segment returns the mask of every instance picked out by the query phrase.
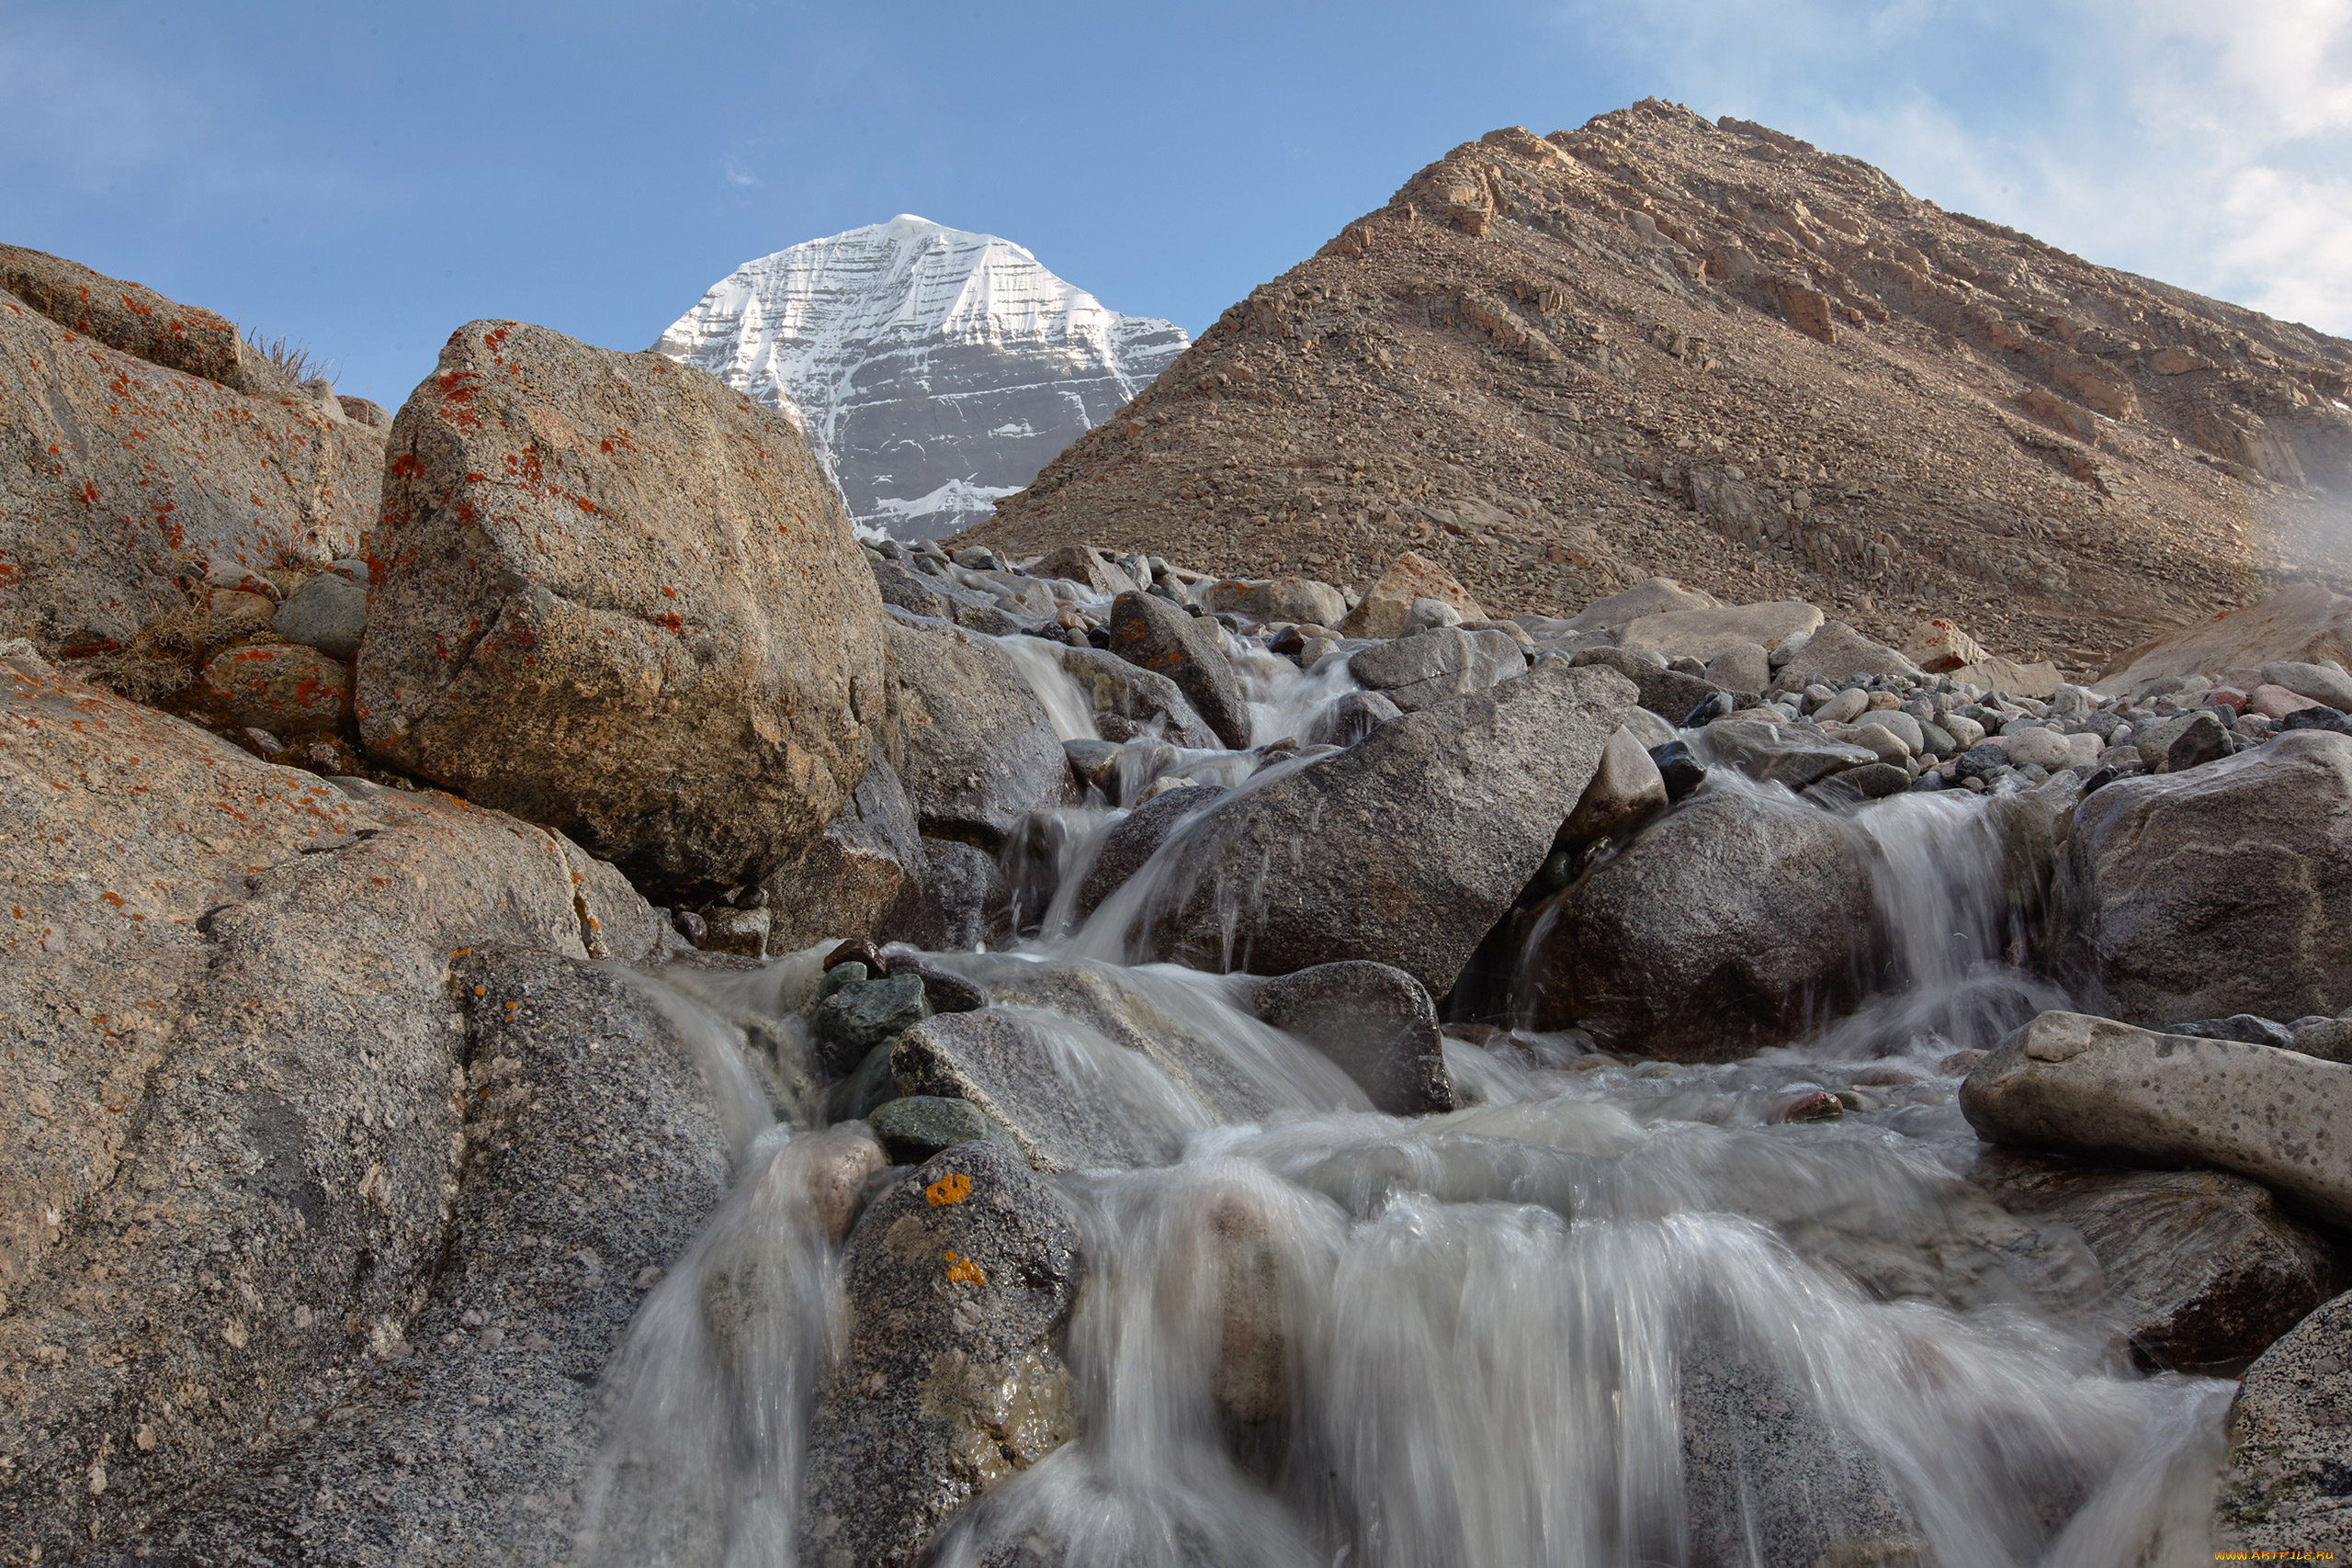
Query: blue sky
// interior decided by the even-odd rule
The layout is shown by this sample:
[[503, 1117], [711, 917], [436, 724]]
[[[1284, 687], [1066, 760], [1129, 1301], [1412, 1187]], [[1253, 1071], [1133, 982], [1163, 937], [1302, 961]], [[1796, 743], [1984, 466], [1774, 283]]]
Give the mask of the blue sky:
[[1449, 147], [1506, 123], [1549, 131], [1651, 94], [1762, 121], [1881, 164], [1917, 194], [2024, 229], [2086, 255], [2352, 336], [2352, 0], [2107, 0], [2074, 5], [1999, 0], [1691, 0], [1677, 6], [1621, 4], [811, 6], [731, 0], [673, 3], [130, 5], [17, 1], [0, 35], [0, 239], [58, 253], [300, 341], [343, 366], [340, 389], [400, 403], [454, 326], [477, 316], [517, 316], [612, 347], [642, 348], [715, 281], [747, 258], [902, 211], [1011, 237], [1114, 308], [1199, 328], [1256, 284], [1293, 265]]

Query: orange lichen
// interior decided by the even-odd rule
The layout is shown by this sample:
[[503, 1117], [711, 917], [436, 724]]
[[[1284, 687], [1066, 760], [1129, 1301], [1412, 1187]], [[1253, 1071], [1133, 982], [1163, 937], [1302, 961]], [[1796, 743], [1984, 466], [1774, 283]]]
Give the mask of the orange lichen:
[[947, 1206], [962, 1202], [968, 1197], [971, 1188], [971, 1179], [964, 1173], [951, 1172], [942, 1177], [925, 1188], [925, 1196], [932, 1206]]
[[949, 1249], [944, 1254], [947, 1264], [946, 1278], [952, 1281], [984, 1287], [987, 1282], [983, 1272], [976, 1263]]

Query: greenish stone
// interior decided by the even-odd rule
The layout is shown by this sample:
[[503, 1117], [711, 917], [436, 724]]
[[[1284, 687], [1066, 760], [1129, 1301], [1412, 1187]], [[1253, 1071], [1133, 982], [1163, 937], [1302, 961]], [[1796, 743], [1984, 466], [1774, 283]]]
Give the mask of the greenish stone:
[[[881, 979], [853, 980], [841, 986], [818, 1005], [812, 1021], [819, 1064], [829, 1072], [845, 1074], [854, 1068], [876, 1045], [931, 1016], [922, 977], [912, 974]], [[852, 967], [846, 963], [835, 970]]]
[[1017, 1153], [1017, 1145], [1009, 1131], [968, 1100], [933, 1096], [912, 1096], [891, 1100], [875, 1108], [867, 1117], [868, 1125], [893, 1164], [919, 1164], [947, 1148], [976, 1141], [992, 1142]]

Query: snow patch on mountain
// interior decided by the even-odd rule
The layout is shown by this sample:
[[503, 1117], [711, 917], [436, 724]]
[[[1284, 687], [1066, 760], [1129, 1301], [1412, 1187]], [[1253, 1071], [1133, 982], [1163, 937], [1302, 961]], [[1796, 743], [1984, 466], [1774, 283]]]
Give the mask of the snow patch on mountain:
[[1122, 316], [1046, 269], [1028, 250], [999, 237], [952, 230], [909, 214], [749, 261], [719, 282], [654, 344], [658, 351], [702, 368], [794, 417], [861, 525], [907, 539], [942, 536], [987, 517], [996, 498], [1016, 492], [1072, 439], [1114, 414], [1188, 345], [1188, 336], [1168, 321]]

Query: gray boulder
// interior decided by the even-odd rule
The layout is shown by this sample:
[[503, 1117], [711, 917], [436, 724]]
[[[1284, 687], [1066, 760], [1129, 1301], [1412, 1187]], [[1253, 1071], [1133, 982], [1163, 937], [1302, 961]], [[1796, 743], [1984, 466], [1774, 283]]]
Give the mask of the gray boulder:
[[1591, 602], [1563, 624], [1570, 632], [1614, 632], [1643, 617], [1669, 612], [1718, 609], [1719, 602], [1702, 591], [1690, 589], [1669, 578], [1653, 577], [1633, 587]]
[[1166, 849], [1170, 874], [1132, 933], [1148, 954], [1215, 969], [1280, 975], [1341, 959], [1370, 959], [1407, 970], [1436, 997], [1448, 991], [1473, 951], [1534, 874], [1634, 697], [1630, 684], [1611, 672], [1547, 664], [1512, 681], [1389, 722], [1351, 749], [1298, 764], [1211, 807]]
[[2346, 1465], [2346, 1430], [2352, 1419], [2352, 1294], [2341, 1295], [2302, 1321], [2247, 1369], [2229, 1414], [2230, 1455], [2214, 1506], [2212, 1544], [2218, 1559], [2227, 1553], [2273, 1554], [2293, 1559], [2324, 1548], [2341, 1557], [2352, 1540], [2352, 1465]]
[[1612, 648], [1594, 648], [1576, 653], [1569, 660], [1574, 667], [1598, 665], [1616, 671], [1634, 682], [1639, 694], [1639, 705], [1665, 719], [1670, 725], [1679, 725], [1716, 692], [1717, 687], [1704, 677], [1666, 668], [1662, 663]]
[[1112, 651], [1129, 662], [1171, 679], [1209, 728], [1228, 747], [1240, 750], [1250, 743], [1251, 720], [1246, 698], [1219, 640], [1219, 628], [1213, 620], [1193, 616], [1155, 596], [1141, 592], [1123, 594], [1114, 601], [1108, 624]]
[[276, 610], [273, 628], [288, 642], [314, 649], [345, 663], [356, 658], [368, 621], [368, 589], [337, 573], [327, 570], [303, 580]]
[[1174, 746], [1196, 750], [1217, 749], [1223, 742], [1201, 717], [1177, 683], [1159, 672], [1101, 649], [1065, 648], [1059, 650], [1060, 663], [1087, 697], [1103, 739], [1118, 742], [1154, 733]]
[[1324, 964], [1252, 985], [1250, 1005], [1261, 1020], [1306, 1041], [1337, 1063], [1369, 1096], [1374, 1109], [1391, 1115], [1410, 1116], [1454, 1110], [1457, 1099], [1444, 1063], [1437, 1013], [1426, 989], [1407, 973], [1383, 964], [1351, 961]]
[[1350, 658], [1349, 671], [1365, 689], [1382, 693], [1404, 713], [1416, 712], [1523, 673], [1527, 662], [1515, 642], [1497, 631], [1467, 632], [1448, 626], [1367, 647]]
[[1703, 750], [1705, 761], [1730, 766], [1756, 782], [1782, 784], [1793, 791], [1835, 773], [1882, 761], [1877, 753], [1860, 746], [1830, 739], [1815, 728], [1757, 719], [1724, 719], [1705, 726], [1696, 750]]
[[1035, 693], [1002, 648], [984, 637], [893, 610], [886, 613], [898, 771], [922, 834], [966, 840], [995, 852], [1029, 812], [1076, 800], [1067, 756]]
[[759, 885], [769, 893], [769, 952], [795, 952], [830, 938], [866, 937], [878, 942], [919, 933], [919, 891], [928, 867], [913, 811], [895, 769], [878, 754], [870, 757], [856, 791], [823, 831], [793, 860], [762, 876]]
[[810, 1427], [798, 1533], [802, 1561], [832, 1568], [901, 1568], [917, 1562], [940, 1526], [978, 1495], [1033, 1465], [1078, 1434], [1071, 1379], [1054, 1345], [1074, 1299], [1080, 1273], [1078, 1225], [1061, 1200], [1014, 1156], [992, 1142], [968, 1142], [947, 1150], [890, 1185], [865, 1210], [845, 1247], [846, 1348], [818, 1393]]
[[2260, 669], [2262, 681], [2342, 712], [2352, 713], [2352, 675], [2335, 666], [2301, 662], [2283, 661], [2266, 664]]
[[2086, 1241], [2105, 1275], [2107, 1310], [2138, 1362], [2150, 1368], [2229, 1375], [2256, 1356], [2332, 1294], [2337, 1272], [2324, 1235], [2286, 1213], [2268, 1191], [2252, 1180], [2218, 1171], [2120, 1169], [2013, 1150], [1986, 1150], [1970, 1176], [2007, 1210], [2043, 1226], [2064, 1225]]
[[997, 1142], [1018, 1152], [1009, 1130], [967, 1100], [933, 1096], [903, 1096], [879, 1103], [863, 1114], [891, 1163], [918, 1165], [956, 1145], [976, 1140]]
[[1285, 578], [1273, 580], [1229, 579], [1210, 584], [1204, 601], [1212, 611], [1229, 611], [1259, 623], [1282, 622], [1335, 627], [1348, 614], [1347, 601], [1339, 590], [1327, 583], [1309, 579]]
[[2245, 1012], [2280, 1019], [2341, 1012], [2352, 1005], [2352, 738], [2310, 729], [2290, 733], [2236, 757], [2181, 773], [2117, 780], [2084, 798], [2074, 813], [2057, 886], [2063, 971], [2075, 995], [2104, 1014], [2149, 1026]]
[[356, 675], [358, 724], [370, 751], [477, 802], [563, 829], [597, 852], [665, 881], [728, 886], [751, 881], [813, 840], [854, 792], [887, 703], [880, 599], [835, 491], [789, 419], [662, 355], [609, 353], [535, 325], [480, 321], [461, 327], [393, 423], [379, 522], [371, 532], [370, 622]]
[[1845, 622], [1828, 621], [1819, 625], [1799, 651], [1779, 667], [1774, 683], [1783, 690], [1796, 691], [1817, 682], [1837, 685], [1857, 675], [1898, 675], [1919, 679], [1925, 671], [1898, 651], [1866, 637]]
[[994, 856], [970, 844], [952, 840], [922, 839], [924, 872], [918, 888], [909, 941], [927, 950], [967, 952], [984, 946], [1000, 946], [1010, 940], [1009, 895], [1000, 864]]
[[1695, 796], [1540, 908], [1533, 918], [1525, 973], [1533, 982], [1536, 1027], [1582, 1026], [1605, 1047], [1684, 1061], [1727, 1061], [1791, 1040], [1852, 992], [1873, 945], [1872, 884], [1868, 862], [1836, 818], [1807, 804], [1760, 795], [1713, 790]]
[[2352, 1223], [2352, 1068], [2272, 1047], [2160, 1034], [2110, 1020], [2049, 1011], [2013, 1033], [1964, 1080], [1959, 1101], [1968, 1120], [1988, 1141], [2113, 1159], [2188, 1165], [2233, 1172], [2267, 1186], [2290, 1206], [2333, 1225]]

